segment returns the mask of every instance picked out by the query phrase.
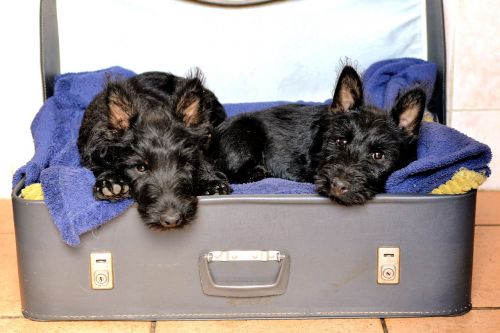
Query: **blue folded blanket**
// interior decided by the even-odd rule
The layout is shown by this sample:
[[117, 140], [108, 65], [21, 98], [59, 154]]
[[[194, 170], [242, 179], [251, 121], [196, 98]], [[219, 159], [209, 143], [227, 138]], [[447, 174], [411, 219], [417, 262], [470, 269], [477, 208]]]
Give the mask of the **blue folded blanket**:
[[429, 193], [437, 187], [451, 179], [452, 177], [459, 169], [464, 168], [484, 174], [486, 176], [490, 176], [490, 169], [488, 165], [492, 157], [491, 151], [488, 146], [477, 141], [456, 130], [437, 123], [430, 123], [424, 122], [421, 127], [417, 149], [417, 159], [405, 167], [392, 173], [386, 182], [386, 192], [391, 193]]
[[[102, 89], [105, 82], [109, 77], [129, 77], [135, 74], [118, 66], [94, 72], [64, 74], [57, 78], [54, 96], [48, 99], [34, 119], [31, 129], [35, 144], [35, 156], [15, 173], [13, 180], [15, 186], [24, 176], [26, 185], [41, 181], [47, 207], [62, 237], [63, 241], [73, 246], [80, 244], [80, 235], [101, 225], [124, 212], [134, 202], [130, 199], [113, 203], [95, 200], [92, 195], [92, 189], [95, 179], [91, 171], [81, 166], [76, 143], [80, 123], [86, 107], [97, 93]], [[483, 172], [488, 175], [490, 171], [487, 165], [492, 157], [488, 147], [448, 127], [431, 123], [424, 123], [422, 129], [418, 152], [418, 160], [391, 175], [387, 183], [387, 193], [427, 193], [448, 179], [459, 169], [464, 166], [472, 170]], [[314, 184], [298, 183], [281, 179], [271, 178], [254, 183], [233, 185], [234, 194], [314, 194]], [[226, 104], [225, 108], [229, 116], [244, 112], [249, 112], [284, 104], [289, 102]], [[407, 76], [409, 85], [413, 85], [416, 81]], [[405, 85], [401, 83], [401, 89], [406, 89]], [[370, 87], [364, 94], [370, 94]], [[305, 103], [318, 105], [322, 103]]]
[[366, 103], [373, 105], [385, 110], [390, 110], [400, 93], [417, 86], [424, 90], [427, 98], [426, 104], [428, 104], [433, 93], [437, 72], [437, 68], [435, 64], [420, 59], [410, 58], [400, 58], [381, 61], [373, 64], [363, 73], [363, 88]]
[[92, 190], [95, 178], [91, 171], [81, 166], [77, 145], [77, 141], [80, 124], [86, 107], [91, 101], [103, 88], [106, 81], [110, 78], [127, 78], [135, 74], [118, 66], [99, 71], [82, 73], [70, 73], [59, 76], [56, 80], [54, 97], [49, 97], [32, 122], [31, 129], [35, 145], [35, 153], [33, 157], [27, 164], [15, 172], [13, 179], [14, 186], [25, 176], [25, 186], [37, 182], [41, 182], [44, 195], [44, 199], [50, 214], [63, 239], [68, 244], [76, 247], [80, 242], [80, 235], [99, 226], [124, 212], [134, 201], [129, 200], [113, 203], [105, 201], [98, 201], [93, 198]]

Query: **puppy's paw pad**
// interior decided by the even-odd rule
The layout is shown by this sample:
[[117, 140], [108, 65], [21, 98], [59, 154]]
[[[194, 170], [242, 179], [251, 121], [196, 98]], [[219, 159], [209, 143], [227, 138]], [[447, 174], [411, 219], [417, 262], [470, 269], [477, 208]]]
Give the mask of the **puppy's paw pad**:
[[94, 187], [94, 196], [99, 200], [108, 200], [113, 201], [123, 199], [128, 197], [130, 188], [123, 180], [119, 178], [111, 177], [109, 175], [105, 178], [98, 178]]
[[215, 180], [211, 181], [208, 181], [203, 187], [202, 194], [205, 195], [225, 195], [229, 194], [233, 191], [232, 190], [228, 182], [223, 180]]

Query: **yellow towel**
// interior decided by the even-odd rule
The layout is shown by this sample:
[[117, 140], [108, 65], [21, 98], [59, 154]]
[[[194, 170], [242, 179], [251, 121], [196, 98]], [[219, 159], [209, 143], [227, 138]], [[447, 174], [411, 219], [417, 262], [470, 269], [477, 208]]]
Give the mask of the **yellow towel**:
[[21, 197], [27, 200], [43, 200], [44, 198], [42, 188], [40, 183], [35, 183], [28, 186], [21, 190]]
[[477, 189], [479, 186], [485, 182], [487, 178], [484, 174], [469, 170], [465, 168], [462, 168], [455, 173], [450, 180], [436, 188], [430, 194], [462, 194], [467, 192], [473, 189]]
[[425, 122], [435, 122], [435, 117], [430, 111], [426, 110], [424, 112], [423, 119], [421, 119]]

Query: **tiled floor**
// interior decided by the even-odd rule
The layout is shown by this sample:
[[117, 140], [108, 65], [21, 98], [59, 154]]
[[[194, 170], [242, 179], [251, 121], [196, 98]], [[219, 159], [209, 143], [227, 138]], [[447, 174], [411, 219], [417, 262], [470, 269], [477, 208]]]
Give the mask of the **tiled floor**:
[[103, 332], [186, 333], [216, 332], [289, 333], [351, 332], [358, 333], [371, 332], [382, 333], [386, 332], [395, 333], [432, 333], [463, 332], [496, 333], [500, 332], [500, 210], [497, 206], [500, 202], [500, 192], [479, 192], [477, 207], [472, 301], [474, 309], [464, 316], [443, 318], [389, 319], [345, 319], [250, 321], [183, 321], [141, 322], [37, 322], [24, 319], [20, 312], [20, 303], [17, 278], [17, 270], [12, 212], [10, 200], [0, 200], [0, 332], [35, 332], [68, 333]]

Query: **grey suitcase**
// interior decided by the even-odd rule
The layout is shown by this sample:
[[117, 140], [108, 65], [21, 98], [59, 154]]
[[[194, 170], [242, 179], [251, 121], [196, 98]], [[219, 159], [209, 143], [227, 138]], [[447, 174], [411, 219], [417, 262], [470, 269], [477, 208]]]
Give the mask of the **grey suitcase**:
[[[135, 207], [103, 226], [82, 236], [80, 247], [72, 248], [62, 242], [43, 201], [27, 201], [18, 196], [24, 184], [19, 182], [12, 193], [23, 316], [36, 320], [142, 320], [346, 317], [401, 317], [458, 315], [470, 311], [473, 242], [476, 192], [451, 196], [381, 194], [366, 205], [346, 208], [316, 195], [237, 195], [200, 198], [197, 219], [189, 225], [173, 232], [156, 232], [144, 227]], [[430, 0], [426, 4], [428, 43], [428, 58], [439, 66], [438, 82], [433, 102], [440, 121], [445, 121], [445, 59], [442, 2]], [[45, 98], [53, 93], [53, 77], [59, 72], [58, 42], [55, 0], [41, 0], [42, 70]]]

